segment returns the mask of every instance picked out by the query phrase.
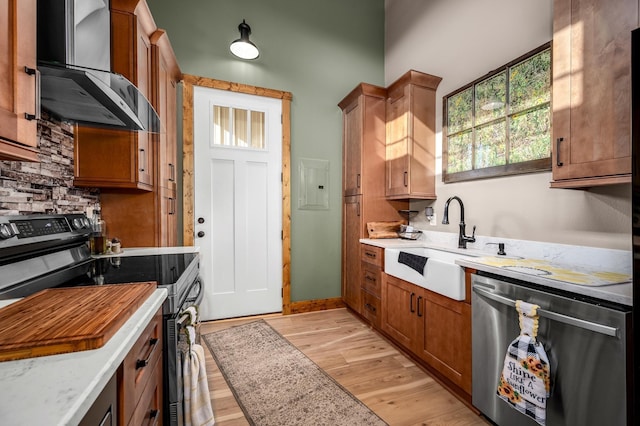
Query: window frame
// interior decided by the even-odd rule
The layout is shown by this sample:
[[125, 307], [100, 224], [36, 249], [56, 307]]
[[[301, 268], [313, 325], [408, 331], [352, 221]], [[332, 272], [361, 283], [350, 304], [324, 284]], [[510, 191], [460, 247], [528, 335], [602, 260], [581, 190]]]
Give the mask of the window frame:
[[[552, 169], [551, 137], [553, 109], [552, 110], [553, 55], [552, 42], [549, 41], [496, 69], [442, 97], [443, 118], [442, 129], [442, 182], [450, 183], [530, 173], [544, 172]], [[475, 85], [491, 78], [526, 60], [548, 49], [551, 56], [550, 75], [550, 87], [549, 110], [550, 136], [549, 157], [521, 162], [451, 173], [447, 173], [448, 161], [448, 99], [470, 88], [472, 89], [472, 110], [473, 124], [470, 130], [474, 136], [471, 143], [475, 143], [476, 129], [486, 125], [491, 121], [475, 125], [475, 107], [476, 97], [474, 89]], [[509, 120], [514, 114], [510, 113], [508, 99], [505, 106], [504, 119]], [[507, 153], [510, 147], [509, 128], [507, 124], [506, 134], [507, 144]], [[475, 163], [475, 150], [472, 145], [472, 168]], [[509, 81], [507, 72], [506, 90], [508, 95], [509, 87]], [[546, 104], [546, 102], [527, 109], [532, 110]], [[515, 114], [523, 113], [520, 111]]]

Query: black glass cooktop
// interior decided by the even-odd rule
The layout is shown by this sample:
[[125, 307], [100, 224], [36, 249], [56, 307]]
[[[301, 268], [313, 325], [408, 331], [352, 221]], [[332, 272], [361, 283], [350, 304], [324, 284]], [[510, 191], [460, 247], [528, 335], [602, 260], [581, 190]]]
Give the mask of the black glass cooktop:
[[186, 253], [182, 254], [169, 254], [142, 256], [132, 256], [99, 258], [92, 261], [89, 274], [95, 284], [109, 284], [133, 282], [155, 281], [160, 285], [170, 285], [175, 283], [185, 271], [192, 261], [197, 255], [194, 253]]

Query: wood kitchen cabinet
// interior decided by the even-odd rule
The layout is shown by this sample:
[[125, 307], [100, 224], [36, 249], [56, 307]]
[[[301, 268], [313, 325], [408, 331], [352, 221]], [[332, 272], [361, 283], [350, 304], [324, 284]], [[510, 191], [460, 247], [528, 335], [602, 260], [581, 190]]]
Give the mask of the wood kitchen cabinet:
[[411, 70], [387, 87], [388, 95], [386, 102], [386, 196], [390, 199], [435, 199], [435, 166], [436, 162], [435, 139], [435, 94], [442, 78]]
[[421, 297], [421, 288], [411, 283], [387, 274], [383, 274], [382, 313], [382, 331], [388, 335], [397, 343], [412, 352], [416, 352], [416, 348], [420, 346], [418, 342], [422, 335], [422, 319], [423, 311], [418, 312], [418, 303], [423, 301], [418, 301], [418, 297]]
[[39, 113], [39, 103], [37, 99], [36, 42], [36, 0], [7, 0], [0, 3], [0, 26], [3, 30], [3, 34], [0, 38], [0, 125], [0, 160], [19, 161], [38, 161], [37, 152], [37, 117]]
[[343, 113], [343, 184], [342, 281], [342, 295], [345, 302], [349, 307], [361, 315], [362, 309], [360, 239], [369, 237], [366, 227], [367, 222], [404, 220], [398, 211], [408, 209], [408, 200], [390, 201], [385, 199], [384, 185], [385, 177], [385, 109], [386, 89], [365, 83], [361, 83], [338, 104]]
[[379, 329], [381, 325], [381, 303], [382, 281], [382, 272], [384, 265], [384, 249], [366, 244], [361, 244], [361, 279], [360, 283], [361, 299], [361, 312], [363, 317], [371, 323], [374, 327]]
[[[76, 168], [83, 177], [76, 176], [76, 181], [101, 189], [101, 200], [102, 214], [107, 224], [108, 237], [118, 237], [124, 247], [177, 246], [177, 178], [176, 174], [177, 138], [177, 87], [182, 75], [166, 31], [156, 28], [147, 4], [144, 0], [111, 0], [112, 29], [112, 66], [114, 71], [121, 73], [132, 81], [148, 99], [158, 114], [161, 124], [161, 133], [113, 131], [78, 127], [76, 138]], [[100, 162], [99, 177], [88, 179], [86, 168], [97, 174], [91, 163]], [[108, 169], [113, 169], [114, 176], [105, 179]], [[91, 159], [83, 162], [87, 156]]]
[[564, 188], [578, 188], [627, 182], [631, 182], [631, 104], [630, 49], [631, 31], [639, 26], [637, 0], [621, 0], [612, 3], [606, 0], [555, 0], [553, 24], [553, 158], [551, 187]]
[[162, 424], [162, 381], [163, 363], [162, 350], [163, 344], [162, 313], [160, 308], [127, 355], [118, 371], [118, 394], [119, 408], [117, 425]]
[[[155, 154], [150, 133], [102, 129], [76, 125], [75, 136], [74, 186], [151, 191], [154, 185], [154, 158]], [[133, 83], [147, 99], [151, 100], [152, 68], [152, 57], [150, 37], [157, 28], [147, 4], [144, 0], [111, 0], [111, 71], [121, 74]]]
[[395, 277], [383, 273], [382, 320], [382, 331], [399, 344], [421, 359], [429, 366], [462, 390], [468, 397], [471, 393], [471, 309], [470, 300], [456, 301]]
[[422, 334], [418, 340], [418, 356], [423, 359], [432, 367], [460, 387], [467, 393], [471, 395], [471, 307], [470, 303], [454, 300], [422, 288], [422, 299], [418, 302], [423, 316], [422, 325]]

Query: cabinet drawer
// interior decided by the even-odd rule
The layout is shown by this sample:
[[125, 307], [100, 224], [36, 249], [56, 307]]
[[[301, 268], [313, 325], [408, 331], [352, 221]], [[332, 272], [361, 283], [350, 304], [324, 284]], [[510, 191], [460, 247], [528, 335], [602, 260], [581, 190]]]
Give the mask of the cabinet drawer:
[[381, 268], [375, 265], [370, 264], [363, 261], [361, 271], [362, 276], [361, 281], [361, 288], [366, 291], [377, 297], [381, 297]]
[[121, 369], [121, 387], [122, 391], [120, 397], [121, 416], [124, 420], [119, 424], [128, 424], [148, 383], [152, 381], [158, 373], [158, 370], [162, 370], [162, 347], [163, 343], [162, 334], [162, 315], [160, 309], [156, 314], [123, 361]]
[[371, 294], [366, 291], [362, 290], [362, 311], [361, 309], [362, 314], [366, 319], [370, 321], [375, 328], [379, 329], [381, 324], [380, 322], [380, 318], [381, 299]]
[[361, 244], [361, 257], [363, 262], [366, 262], [379, 267], [382, 268], [384, 263], [384, 249], [379, 247], [373, 246], [366, 244]]
[[162, 416], [162, 360], [160, 357], [151, 370], [152, 373], [143, 391], [139, 401], [129, 421], [129, 426], [148, 425], [153, 425], [160, 424], [160, 420]]

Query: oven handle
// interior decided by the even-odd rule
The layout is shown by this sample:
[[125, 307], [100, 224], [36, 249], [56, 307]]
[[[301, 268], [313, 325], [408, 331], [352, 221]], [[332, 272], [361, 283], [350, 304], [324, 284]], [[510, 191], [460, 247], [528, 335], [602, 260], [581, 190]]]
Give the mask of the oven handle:
[[136, 370], [142, 368], [146, 367], [149, 363], [150, 359], [158, 345], [157, 344], [159, 340], [158, 338], [151, 338], [149, 341], [151, 348], [146, 359], [138, 359], [136, 362]]
[[[618, 328], [580, 319], [544, 309], [538, 309], [537, 312], [540, 317], [543, 317], [570, 325], [614, 337], [618, 337]], [[479, 295], [508, 306], [515, 307], [516, 301], [492, 292], [480, 286], [474, 285], [472, 290]]]

